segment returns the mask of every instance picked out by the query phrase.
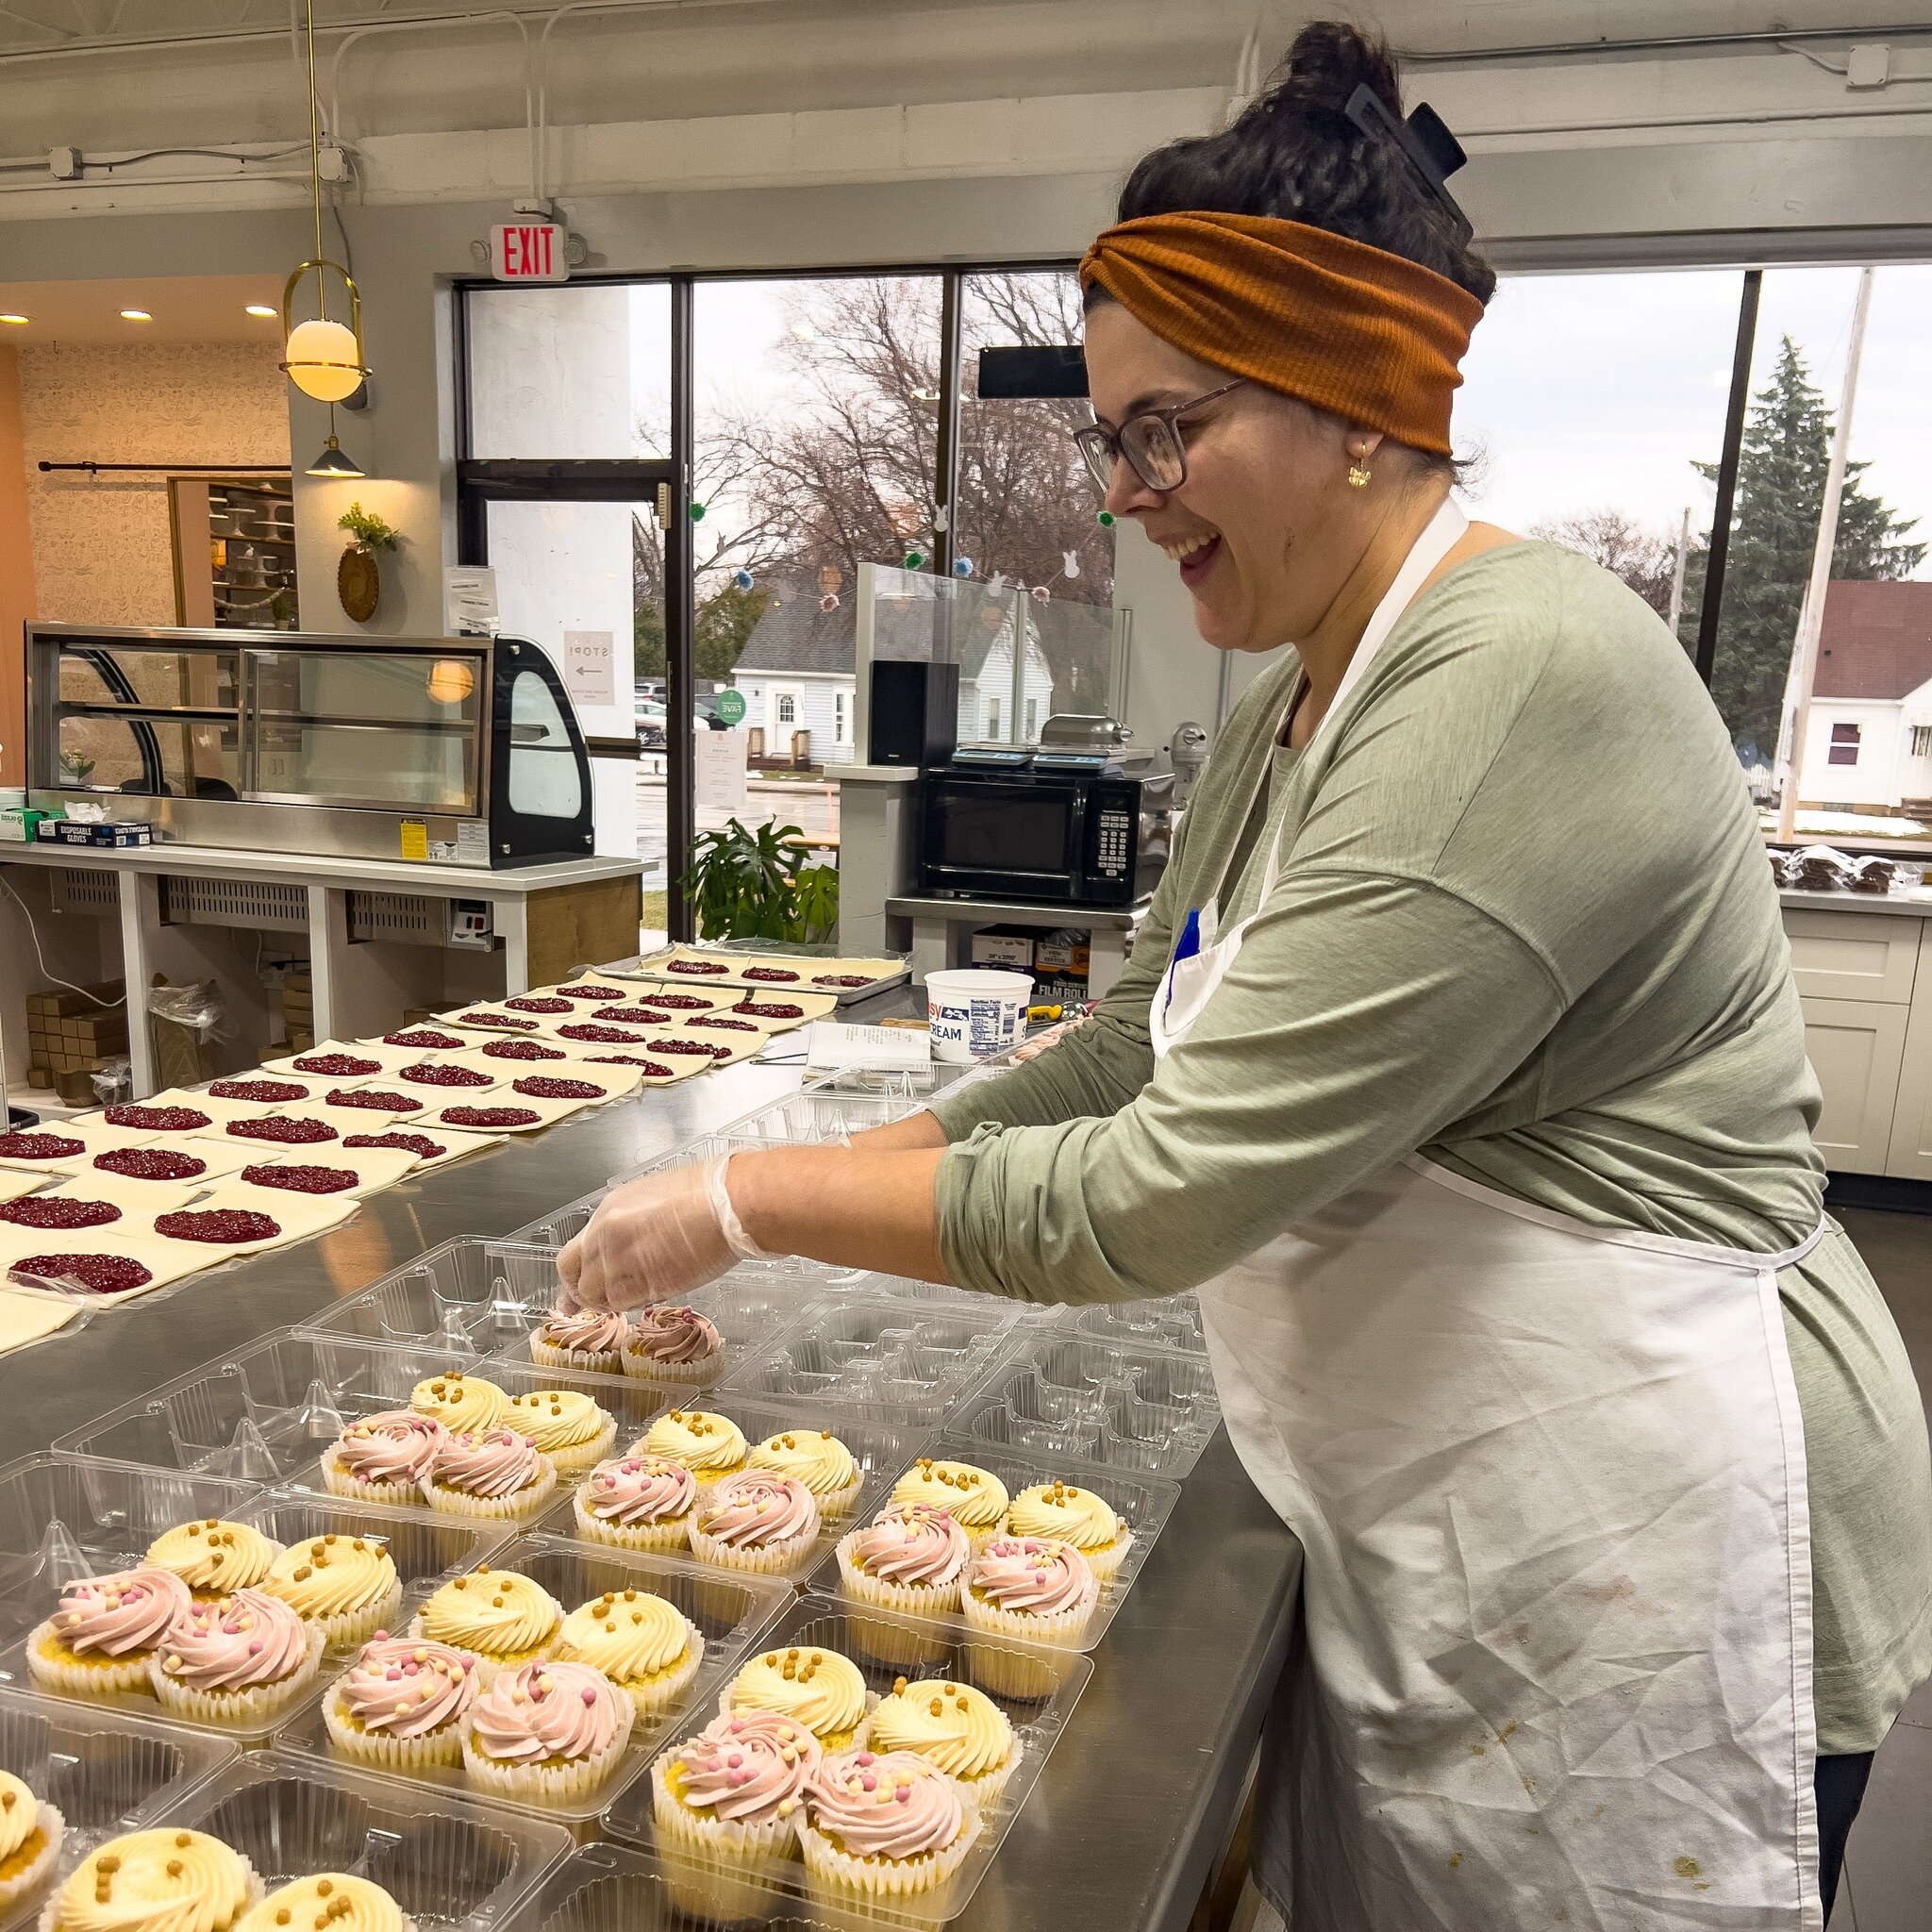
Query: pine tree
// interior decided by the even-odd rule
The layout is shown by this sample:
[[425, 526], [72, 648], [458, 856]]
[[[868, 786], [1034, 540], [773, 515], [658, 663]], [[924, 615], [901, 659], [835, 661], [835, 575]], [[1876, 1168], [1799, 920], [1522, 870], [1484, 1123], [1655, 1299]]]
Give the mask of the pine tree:
[[[1712, 694], [1737, 743], [1754, 745], [1767, 760], [1774, 750], [1803, 597], [1811, 568], [1829, 460], [1832, 419], [1795, 343], [1786, 336], [1770, 382], [1753, 398], [1741, 442], [1734, 514], [1713, 671]], [[1926, 555], [1927, 544], [1903, 541], [1918, 520], [1900, 517], [1860, 486], [1866, 463], [1847, 462], [1831, 572], [1835, 578], [1900, 579], [1910, 575]], [[1689, 559], [1682, 635], [1688, 644], [1696, 638], [1707, 558], [1701, 549]], [[1699, 473], [1714, 481], [1718, 465], [1699, 462]]]

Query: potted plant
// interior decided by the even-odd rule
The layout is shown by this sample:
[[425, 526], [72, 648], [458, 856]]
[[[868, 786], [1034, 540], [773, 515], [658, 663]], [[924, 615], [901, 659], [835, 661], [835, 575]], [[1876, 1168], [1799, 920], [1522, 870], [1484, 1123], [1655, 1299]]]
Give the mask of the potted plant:
[[379, 599], [380, 579], [377, 559], [381, 554], [395, 550], [400, 540], [397, 532], [380, 516], [365, 510], [358, 502], [353, 502], [338, 520], [338, 527], [350, 533], [354, 541], [345, 550], [338, 567], [339, 598], [345, 612], [354, 622], [366, 623], [373, 618]]
[[708, 940], [752, 939], [815, 943], [830, 941], [837, 930], [839, 907], [839, 874], [834, 866], [808, 864], [810, 851], [798, 825], [762, 825], [752, 831], [733, 817], [723, 829], [698, 834], [693, 863], [682, 882], [692, 902], [699, 934]]

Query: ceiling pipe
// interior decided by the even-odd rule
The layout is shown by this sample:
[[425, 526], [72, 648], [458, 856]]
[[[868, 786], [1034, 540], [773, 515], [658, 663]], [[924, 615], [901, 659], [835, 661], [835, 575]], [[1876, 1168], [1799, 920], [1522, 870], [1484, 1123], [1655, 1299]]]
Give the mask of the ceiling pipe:
[[1863, 41], [1932, 37], [1932, 20], [1883, 25], [1794, 29], [1775, 28], [1610, 40], [1607, 39], [1449, 50], [1395, 48], [1395, 57], [1402, 65], [1460, 65], [1516, 59], [1548, 59], [1692, 51], [1724, 47], [1760, 45], [1775, 49], [1800, 42]]

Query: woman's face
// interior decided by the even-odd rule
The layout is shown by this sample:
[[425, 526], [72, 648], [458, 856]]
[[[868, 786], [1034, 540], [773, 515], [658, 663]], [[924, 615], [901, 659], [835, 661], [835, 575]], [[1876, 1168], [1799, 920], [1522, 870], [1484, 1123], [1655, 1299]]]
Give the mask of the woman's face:
[[[1174, 562], [1192, 598], [1200, 636], [1217, 648], [1258, 653], [1313, 634], [1361, 557], [1383, 509], [1376, 490], [1347, 487], [1352, 447], [1380, 439], [1278, 392], [1250, 382], [1180, 421], [1189, 474], [1180, 487], [1164, 493], [1148, 489], [1124, 460], [1117, 464], [1106, 503], [1115, 515], [1134, 518]], [[1097, 303], [1086, 319], [1084, 344], [1095, 416], [1115, 428], [1131, 414], [1173, 406], [1227, 383], [1229, 375], [1170, 345], [1112, 300]]]

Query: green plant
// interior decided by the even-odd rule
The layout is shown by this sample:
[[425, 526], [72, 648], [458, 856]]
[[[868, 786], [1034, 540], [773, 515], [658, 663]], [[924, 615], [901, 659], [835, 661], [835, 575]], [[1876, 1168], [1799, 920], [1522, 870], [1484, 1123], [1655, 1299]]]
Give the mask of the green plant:
[[761, 939], [796, 942], [820, 942], [831, 939], [839, 917], [839, 876], [835, 867], [807, 864], [810, 853], [799, 826], [764, 824], [752, 831], [733, 817], [724, 829], [699, 833], [692, 865], [681, 883], [692, 901], [699, 933], [709, 939]]
[[358, 501], [352, 503], [338, 520], [337, 527], [352, 534], [360, 547], [374, 554], [396, 549], [400, 540], [398, 533], [380, 515], [366, 511]]
[[61, 769], [76, 787], [84, 787], [96, 766], [96, 760], [81, 752], [69, 749], [58, 754], [58, 762]]

